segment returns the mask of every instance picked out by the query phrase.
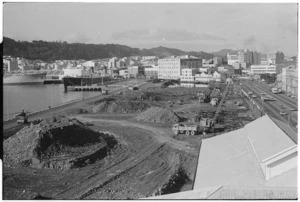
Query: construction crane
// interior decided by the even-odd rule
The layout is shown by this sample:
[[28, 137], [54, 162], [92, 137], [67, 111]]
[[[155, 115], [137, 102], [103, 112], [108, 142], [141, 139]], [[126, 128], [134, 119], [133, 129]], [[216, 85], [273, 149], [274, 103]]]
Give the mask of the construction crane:
[[212, 120], [211, 127], [212, 125], [212, 128], [215, 123], [218, 116], [221, 111], [223, 103], [225, 99], [227, 92], [228, 94], [229, 86], [232, 85], [228, 83], [223, 93], [222, 98], [218, 106], [214, 116]]

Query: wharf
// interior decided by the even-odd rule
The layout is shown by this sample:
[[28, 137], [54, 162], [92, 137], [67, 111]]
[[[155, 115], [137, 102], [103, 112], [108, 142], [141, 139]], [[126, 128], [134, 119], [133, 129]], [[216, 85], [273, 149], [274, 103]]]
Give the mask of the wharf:
[[102, 91], [102, 89], [106, 89], [106, 87], [102, 86], [92, 85], [90, 86], [67, 86], [67, 90], [70, 91]]

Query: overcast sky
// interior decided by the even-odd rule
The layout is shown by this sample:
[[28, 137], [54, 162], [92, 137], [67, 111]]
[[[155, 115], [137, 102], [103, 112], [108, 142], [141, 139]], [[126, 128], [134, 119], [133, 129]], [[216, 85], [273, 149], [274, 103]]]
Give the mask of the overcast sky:
[[279, 50], [290, 56], [297, 55], [297, 3], [283, 4], [235, 4], [229, 3], [223, 4], [185, 3], [168, 3], [162, 4], [158, 3], [146, 4], [124, 3], [6, 3], [3, 5], [4, 11], [4, 36], [19, 40], [33, 41], [31, 40], [60, 41], [103, 44], [110, 43], [122, 44], [140, 48], [147, 48], [163, 46], [190, 51], [204, 51], [208, 52], [217, 51], [225, 48], [234, 49], [247, 48], [267, 53]]

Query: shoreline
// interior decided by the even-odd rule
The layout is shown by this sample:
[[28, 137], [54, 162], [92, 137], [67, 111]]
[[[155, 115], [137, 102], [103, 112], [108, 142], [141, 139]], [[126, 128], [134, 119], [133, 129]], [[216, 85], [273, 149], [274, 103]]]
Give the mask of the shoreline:
[[[102, 94], [93, 96], [86, 98], [82, 98], [70, 101], [51, 108], [47, 108], [28, 114], [28, 119], [43, 119], [48, 118], [55, 115], [65, 113], [70, 110], [74, 109], [90, 102], [96, 101], [99, 99], [111, 96], [113, 94], [128, 88], [128, 86], [126, 86], [131, 84], [125, 84], [128, 82], [137, 81], [135, 80], [130, 80], [128, 81], [124, 81], [124, 87], [119, 88], [111, 90], [108, 95]], [[16, 124], [17, 118], [13, 118], [8, 120], [3, 121], [3, 129], [4, 131], [17, 126], [17, 122]], [[140, 82], [137, 86], [142, 86], [148, 83], [147, 82], [146, 80], [140, 80]]]

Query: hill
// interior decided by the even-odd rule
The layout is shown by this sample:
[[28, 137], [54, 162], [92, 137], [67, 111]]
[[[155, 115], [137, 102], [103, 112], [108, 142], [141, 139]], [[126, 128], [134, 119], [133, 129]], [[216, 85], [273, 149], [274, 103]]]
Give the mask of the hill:
[[222, 57], [227, 56], [227, 53], [232, 54], [232, 53], [236, 53], [239, 51], [237, 50], [227, 49], [223, 49], [222, 50], [215, 52], [213, 52], [211, 53], [215, 56], [221, 56]]
[[90, 44], [76, 43], [58, 42], [34, 41], [30, 42], [24, 41], [16, 41], [10, 38], [4, 37], [3, 40], [3, 55], [9, 55], [15, 57], [23, 57], [27, 59], [34, 60], [40, 60], [49, 61], [66, 59], [67, 60], [78, 59], [82, 59], [87, 60], [108, 58], [114, 56], [118, 57], [135, 56], [143, 56], [152, 55], [161, 58], [174, 55], [176, 56], [189, 54], [194, 56], [208, 59], [213, 57], [213, 54], [208, 53], [200, 51], [201, 52], [188, 52], [177, 49], [170, 48], [164, 47], [159, 47], [148, 49], [144, 49], [132, 48], [128, 46], [115, 44]]

